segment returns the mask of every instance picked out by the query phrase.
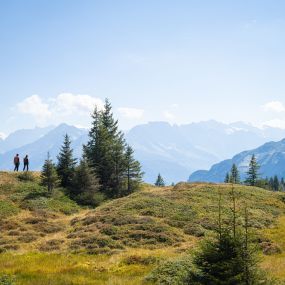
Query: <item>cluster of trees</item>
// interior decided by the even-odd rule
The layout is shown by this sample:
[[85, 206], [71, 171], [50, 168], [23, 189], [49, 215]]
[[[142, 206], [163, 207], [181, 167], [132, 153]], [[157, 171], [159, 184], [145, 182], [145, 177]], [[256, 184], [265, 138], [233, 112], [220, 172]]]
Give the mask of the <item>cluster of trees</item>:
[[118, 128], [118, 121], [114, 119], [110, 102], [106, 98], [104, 109], [99, 111], [96, 107], [92, 117], [92, 127], [89, 133], [89, 141], [83, 148], [83, 156], [79, 163], [73, 155], [73, 150], [71, 146], [71, 141], [68, 135], [65, 136], [64, 141], [59, 154], [57, 157], [58, 163], [54, 164], [49, 155], [43, 166], [42, 175], [42, 184], [46, 186], [51, 194], [53, 190], [58, 185], [66, 189], [69, 195], [81, 204], [92, 205], [96, 205], [106, 198], [115, 198], [125, 196], [135, 191], [139, 188], [143, 176], [140, 163], [134, 157], [134, 151], [126, 142], [123, 134]]
[[[251, 158], [245, 181], [243, 183], [250, 186], [255, 186], [263, 188], [268, 190], [275, 191], [284, 191], [285, 189], [285, 182], [283, 178], [280, 179], [276, 176], [269, 178], [262, 179], [259, 172], [260, 166], [257, 162], [255, 155], [254, 154]], [[234, 163], [230, 171], [230, 172], [227, 173], [225, 179], [225, 183], [241, 184], [240, 174], [236, 165]]]
[[258, 186], [265, 189], [272, 191], [285, 191], [285, 183], [284, 178], [279, 179], [277, 175], [273, 176], [275, 177], [269, 177], [271, 178], [266, 177], [265, 179], [260, 179], [257, 184], [257, 186]]
[[[273, 177], [263, 179], [263, 178], [260, 177], [259, 169], [260, 169], [259, 163], [258, 165], [255, 155], [253, 155], [250, 161], [246, 179], [245, 178], [244, 184], [251, 186], [255, 186], [263, 188], [268, 190], [275, 191], [284, 191], [285, 189], [285, 183], [284, 178], [279, 179], [277, 175]], [[241, 181], [239, 172], [237, 167], [234, 163], [230, 171], [230, 172], [227, 173], [225, 179], [225, 183], [241, 184], [242, 182]]]
[[241, 184], [240, 183], [240, 175], [237, 167], [236, 164], [233, 164], [232, 168], [231, 168], [230, 172], [227, 173], [225, 179], [225, 183]]
[[[252, 155], [249, 165], [249, 166], [246, 179], [244, 182], [248, 185], [251, 186], [257, 186], [257, 184], [259, 180], [260, 175], [259, 172], [260, 167], [258, 163], [257, 162], [255, 155]], [[230, 172], [227, 173], [224, 182], [227, 183], [239, 184], [241, 183], [240, 174], [236, 165], [237, 164], [233, 164], [232, 168], [231, 168]]]

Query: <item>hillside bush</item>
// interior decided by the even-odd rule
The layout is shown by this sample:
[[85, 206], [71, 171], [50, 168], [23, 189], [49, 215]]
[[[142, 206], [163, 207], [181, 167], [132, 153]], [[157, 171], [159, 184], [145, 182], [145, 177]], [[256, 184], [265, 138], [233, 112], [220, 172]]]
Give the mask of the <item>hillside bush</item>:
[[200, 283], [188, 283], [190, 280], [190, 272], [195, 270], [193, 266], [191, 256], [187, 255], [181, 258], [168, 261], [162, 263], [148, 275], [145, 279], [146, 282], [151, 282], [155, 284], [164, 285], [181, 285], [190, 284], [197, 285]]
[[14, 285], [15, 283], [14, 284], [15, 279], [13, 277], [6, 275], [1, 276], [0, 274], [0, 285]]
[[30, 172], [22, 172], [24, 173], [20, 173], [17, 178], [21, 181], [26, 182], [26, 181], [30, 182], [34, 182], [35, 180], [35, 179], [34, 175]]
[[0, 218], [4, 218], [17, 214], [19, 211], [19, 209], [10, 202], [3, 200], [5, 201], [0, 201]]

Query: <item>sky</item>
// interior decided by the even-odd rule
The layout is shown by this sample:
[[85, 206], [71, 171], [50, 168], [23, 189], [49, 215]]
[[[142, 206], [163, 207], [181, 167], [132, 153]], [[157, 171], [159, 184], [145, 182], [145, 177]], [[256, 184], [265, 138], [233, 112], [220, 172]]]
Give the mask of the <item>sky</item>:
[[17, 129], [59, 124], [63, 122], [87, 128], [90, 124], [90, 114], [96, 105], [101, 108], [105, 98], [109, 98], [112, 103], [114, 112], [120, 123], [121, 128], [125, 130], [135, 125], [152, 121], [167, 121], [171, 123], [183, 124], [198, 121], [213, 119], [223, 122], [245, 121], [257, 125], [270, 125], [285, 128], [285, 2], [281, 0], [174, 0], [83, 0], [8, 0], [0, 0], [0, 97], [1, 101], [0, 124], [0, 134], [8, 134]]

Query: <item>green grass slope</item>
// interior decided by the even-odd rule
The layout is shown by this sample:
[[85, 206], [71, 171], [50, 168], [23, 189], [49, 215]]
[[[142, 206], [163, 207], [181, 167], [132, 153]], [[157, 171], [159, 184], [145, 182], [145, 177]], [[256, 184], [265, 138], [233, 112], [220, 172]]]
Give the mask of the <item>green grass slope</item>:
[[[187, 250], [191, 251], [199, 240], [213, 231], [217, 225], [219, 192], [221, 193], [223, 208], [223, 217], [226, 223], [230, 217], [231, 195], [231, 185], [191, 184], [182, 183], [172, 187], [159, 188], [144, 186], [142, 190], [127, 197], [107, 202], [94, 210], [81, 208], [57, 189], [52, 197], [47, 197], [45, 189], [39, 185], [39, 175], [35, 173], [31, 181], [15, 174], [1, 172], [0, 177], [0, 275], [8, 275], [15, 279], [14, 284], [42, 285], [49, 284], [142, 284], [145, 276], [161, 262], [181, 257]], [[241, 212], [239, 220], [242, 220], [242, 211], [246, 203], [250, 210], [250, 221], [252, 229], [259, 234], [258, 242], [263, 253], [263, 266], [276, 276], [284, 279], [285, 259], [283, 254], [285, 234], [284, 230], [285, 194], [275, 193], [252, 187], [234, 186], [237, 199], [237, 207]], [[278, 260], [278, 266], [273, 265], [274, 260]]]

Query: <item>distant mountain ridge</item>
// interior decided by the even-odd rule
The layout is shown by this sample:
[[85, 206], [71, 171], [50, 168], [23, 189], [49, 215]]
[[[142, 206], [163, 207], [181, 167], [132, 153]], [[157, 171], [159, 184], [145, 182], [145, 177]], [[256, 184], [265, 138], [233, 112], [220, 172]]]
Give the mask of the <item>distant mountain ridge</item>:
[[74, 149], [74, 153], [75, 157], [79, 158], [82, 153], [82, 144], [85, 143], [83, 138], [85, 137], [87, 141], [87, 131], [82, 129], [77, 128], [66, 124], [62, 124], [55, 128], [51, 128], [51, 130], [33, 142], [8, 151], [3, 154], [0, 154], [0, 169], [11, 170], [13, 167], [12, 161], [15, 154], [18, 153], [23, 157], [24, 155], [28, 154], [30, 158], [30, 168], [34, 170], [39, 170], [41, 169], [48, 152], [49, 152], [52, 159], [56, 162], [56, 157], [62, 144], [65, 133], [70, 135], [72, 142], [72, 146]]
[[246, 173], [248, 170], [249, 163], [252, 156], [254, 154], [260, 166], [260, 176], [264, 178], [269, 177], [276, 175], [280, 178], [285, 176], [285, 139], [278, 142], [269, 142], [255, 149], [247, 151], [242, 152], [236, 155], [231, 159], [225, 160], [217, 164], [213, 165], [209, 171], [205, 170], [197, 171], [190, 175], [189, 180], [191, 182], [203, 181], [206, 182], [215, 182], [219, 183], [224, 181], [226, 174], [234, 163], [236, 164], [241, 175], [241, 179], [244, 180], [246, 177]]
[[[134, 127], [126, 133], [126, 141], [134, 148], [136, 158], [142, 163], [142, 167], [145, 174], [144, 180], [147, 182], [153, 183], [160, 172], [167, 183], [186, 181], [190, 174], [199, 169], [208, 169], [214, 164], [246, 149], [253, 149], [269, 141], [275, 140], [279, 140], [285, 137], [285, 130], [267, 127], [262, 129], [257, 128], [245, 123], [241, 122], [230, 124], [226, 124], [214, 121], [204, 121], [206, 122], [193, 123], [185, 125], [171, 125], [165, 122], [152, 122]], [[64, 124], [56, 127], [38, 128], [31, 130], [20, 130], [12, 134], [5, 139], [0, 141], [0, 169], [10, 170], [14, 168], [12, 162], [14, 154], [19, 152], [22, 156], [29, 153], [31, 161], [31, 169], [40, 170], [46, 157], [48, 150], [53, 158], [56, 162], [56, 157], [63, 140], [63, 136], [67, 133], [72, 137], [74, 152], [76, 157], [80, 157], [82, 153], [82, 145], [88, 141], [88, 131]]]
[[0, 153], [4, 153], [8, 151], [28, 144], [33, 142], [47, 134], [50, 131], [56, 127], [53, 126], [48, 126], [50, 127], [42, 128], [26, 129], [18, 130], [9, 135], [8, 137], [4, 138], [5, 137], [0, 138]]
[[255, 127], [243, 122], [238, 122], [230, 124], [225, 124], [213, 120], [183, 125], [173, 125], [163, 122], [152, 122], [147, 124], [136, 126], [127, 133], [127, 140], [135, 149], [137, 158], [141, 161], [145, 172], [146, 172], [145, 179], [149, 182], [154, 182], [159, 171], [168, 183], [188, 180], [189, 174], [199, 169], [208, 169], [214, 164], [246, 149], [255, 148], [266, 142], [274, 140], [279, 140], [285, 137], [285, 131], [281, 129], [266, 127], [262, 129]]

